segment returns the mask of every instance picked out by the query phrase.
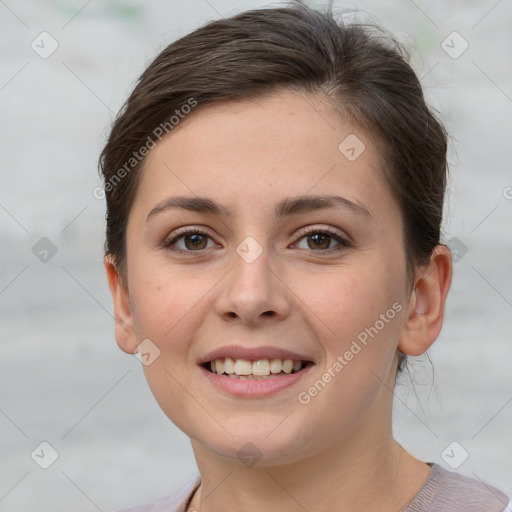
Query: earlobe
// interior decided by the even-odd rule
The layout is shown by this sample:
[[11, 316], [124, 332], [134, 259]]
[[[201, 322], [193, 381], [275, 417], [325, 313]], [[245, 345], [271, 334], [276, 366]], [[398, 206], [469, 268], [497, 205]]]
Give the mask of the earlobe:
[[420, 272], [410, 297], [405, 325], [397, 349], [408, 355], [415, 356], [423, 354], [433, 343], [437, 339], [442, 326], [446, 299], [451, 283], [453, 269], [450, 249], [443, 245], [438, 245], [434, 250], [429, 262]]
[[108, 282], [113, 301], [115, 325], [115, 335], [118, 346], [125, 352], [129, 354], [133, 354], [137, 346], [137, 342], [133, 322], [128, 291], [122, 283], [114, 262], [109, 255], [104, 257], [104, 264]]

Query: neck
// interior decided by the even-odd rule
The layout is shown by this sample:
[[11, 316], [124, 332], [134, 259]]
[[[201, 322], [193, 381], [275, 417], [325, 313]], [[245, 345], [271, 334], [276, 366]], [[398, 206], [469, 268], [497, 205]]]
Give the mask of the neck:
[[369, 424], [366, 429], [361, 426], [347, 438], [306, 459], [278, 466], [268, 466], [257, 464], [250, 468], [226, 459], [221, 459], [196, 441], [192, 443], [201, 476], [201, 485], [190, 505], [199, 512], [218, 512], [226, 510], [242, 510], [249, 512], [278, 509], [283, 512], [302, 510], [353, 512], [365, 511], [375, 508], [375, 503], [379, 503], [379, 512], [395, 512], [404, 508], [419, 490], [430, 473], [430, 467], [411, 456], [392, 438], [391, 429], [383, 434]]

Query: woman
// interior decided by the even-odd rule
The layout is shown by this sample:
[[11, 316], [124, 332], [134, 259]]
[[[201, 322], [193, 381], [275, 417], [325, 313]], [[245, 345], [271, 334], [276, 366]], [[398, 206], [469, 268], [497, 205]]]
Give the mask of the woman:
[[107, 202], [106, 271], [114, 303], [117, 343], [126, 353], [139, 353], [150, 389], [165, 414], [190, 437], [200, 474], [176, 495], [124, 511], [244, 510], [317, 511], [505, 511], [510, 499], [497, 489], [414, 458], [392, 436], [391, 414], [394, 382], [408, 355], [422, 355], [438, 337], [452, 274], [451, 251], [439, 241], [446, 177], [446, 131], [425, 103], [421, 87], [399, 44], [363, 27], [339, 25], [330, 17], [295, 3], [289, 8], [255, 10], [208, 24], [168, 46], [146, 69], [114, 124], [101, 158]]

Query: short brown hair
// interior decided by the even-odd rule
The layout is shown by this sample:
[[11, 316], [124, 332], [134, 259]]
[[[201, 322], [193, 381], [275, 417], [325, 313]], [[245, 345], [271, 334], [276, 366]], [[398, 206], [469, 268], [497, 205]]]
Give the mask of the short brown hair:
[[[134, 159], [135, 152], [149, 143], [157, 128], [194, 101], [193, 116], [203, 108], [216, 102], [252, 98], [281, 90], [319, 94], [329, 99], [334, 108], [377, 139], [385, 177], [398, 204], [404, 221], [404, 240], [409, 282], [414, 275], [415, 266], [425, 264], [439, 242], [447, 171], [447, 137], [444, 128], [426, 104], [420, 82], [408, 62], [408, 52], [396, 40], [377, 27], [335, 21], [332, 13], [323, 13], [293, 2], [289, 7], [251, 10], [209, 23], [167, 46], [146, 69], [113, 124], [110, 135], [100, 157], [101, 170], [106, 184], [107, 220], [105, 252], [113, 258], [122, 280], [126, 277], [126, 229], [129, 212], [134, 199], [144, 160]], [[133, 166], [127, 168], [126, 163], [132, 160]]]

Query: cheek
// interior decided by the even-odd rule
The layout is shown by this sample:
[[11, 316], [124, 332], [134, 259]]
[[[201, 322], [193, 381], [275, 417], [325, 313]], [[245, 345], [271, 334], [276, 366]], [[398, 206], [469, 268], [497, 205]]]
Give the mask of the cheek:
[[[130, 290], [133, 306], [132, 310], [137, 337], [155, 338], [155, 343], [160, 344], [165, 341], [165, 346], [160, 346], [161, 350], [165, 350], [170, 346], [177, 348], [185, 330], [190, 332], [190, 324], [196, 316], [202, 305], [207, 299], [206, 293], [214, 284], [211, 278], [201, 273], [181, 272], [170, 272], [160, 265], [148, 264], [143, 267], [151, 269], [150, 271], [139, 272], [136, 278], [132, 280]], [[134, 264], [134, 275], [136, 269]]]
[[[294, 290], [312, 313], [321, 332], [325, 334], [325, 347], [329, 351], [342, 349], [366, 329], [378, 322], [383, 313], [388, 321], [390, 316], [396, 317], [393, 304], [404, 300], [400, 293], [402, 283], [396, 269], [391, 273], [388, 265], [375, 258], [363, 262], [361, 257], [361, 263], [357, 266], [338, 267], [328, 272], [303, 274], [300, 279], [295, 280]], [[391, 321], [386, 323], [386, 331], [390, 330]], [[390, 313], [386, 316], [386, 312], [391, 309]], [[380, 321], [377, 327], [381, 327]]]
[[[382, 389], [382, 382], [392, 381], [396, 348], [403, 325], [404, 311], [403, 298], [400, 294], [404, 276], [400, 274], [400, 265], [391, 265], [376, 256], [358, 260], [360, 265], [340, 268], [327, 275], [309, 275], [300, 296], [308, 298], [307, 304], [313, 312], [314, 321], [317, 326], [316, 333], [319, 337], [324, 350], [323, 375], [311, 380], [302, 391], [301, 402], [310, 404], [306, 407], [313, 418], [316, 414], [328, 415], [333, 424], [338, 424], [340, 414], [347, 420], [356, 417], [372, 404]], [[340, 408], [332, 408], [332, 403], [336, 403]]]
[[[145, 377], [155, 399], [164, 413], [180, 428], [186, 431], [190, 430], [189, 419], [191, 413], [187, 400], [183, 399], [184, 389], [189, 389], [190, 369], [190, 341], [194, 333], [199, 329], [207, 298], [205, 294], [208, 289], [205, 282], [202, 287], [187, 275], [174, 274], [171, 279], [168, 275], [154, 271], [138, 281], [132, 288], [133, 317], [137, 340], [149, 339], [154, 344], [156, 356], [150, 365], [143, 365]], [[194, 410], [194, 414], [199, 416], [197, 422], [201, 422], [200, 414]]]
[[[389, 267], [375, 260], [357, 268], [353, 267], [344, 271], [340, 269], [326, 277], [311, 276], [305, 285], [311, 292], [308, 296], [312, 300], [307, 302], [314, 314], [317, 335], [321, 332], [326, 334], [321, 340], [325, 353], [321, 376], [317, 375], [306, 383], [299, 398], [303, 412], [311, 418], [322, 417], [325, 425], [332, 425], [332, 433], [334, 437], [341, 424], [350, 429], [375, 403], [380, 395], [389, 400], [388, 389], [382, 384], [392, 380], [396, 347], [403, 324], [405, 310], [400, 292], [402, 283], [398, 276], [398, 271], [389, 272]], [[305, 287], [301, 293], [306, 293]]]

